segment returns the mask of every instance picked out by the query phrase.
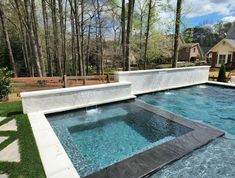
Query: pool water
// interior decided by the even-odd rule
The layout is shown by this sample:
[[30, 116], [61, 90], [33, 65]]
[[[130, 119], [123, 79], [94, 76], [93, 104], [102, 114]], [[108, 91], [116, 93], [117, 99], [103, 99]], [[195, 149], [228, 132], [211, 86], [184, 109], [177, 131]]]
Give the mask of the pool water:
[[153, 178], [234, 178], [235, 176], [235, 140], [231, 140], [227, 138], [222, 138], [217, 139], [200, 149], [195, 151], [191, 154], [177, 161], [172, 164], [165, 167], [155, 174], [150, 177]]
[[122, 103], [112, 104], [94, 108], [78, 110], [50, 115], [47, 115], [48, 120], [78, 172], [82, 177], [90, 174], [136, 154], [173, 139], [189, 132], [191, 129], [157, 115], [142, 108], [135, 105], [134, 102], [126, 102]]
[[200, 85], [191, 87], [149, 94], [140, 96], [139, 99], [147, 103], [193, 120], [199, 121], [222, 130], [226, 132], [226, 137], [219, 138], [200, 149], [168, 166], [165, 167], [155, 174], [150, 177], [153, 178], [189, 178], [193, 177], [198, 178], [234, 178], [235, 176], [235, 136], [235, 89], [210, 85]]
[[235, 88], [225, 88], [217, 86], [209, 85], [199, 85], [197, 86], [160, 92], [144, 95], [137, 98], [147, 103], [169, 111], [174, 113], [185, 117], [189, 119], [200, 121], [204, 123], [220, 129], [231, 135], [235, 135]]

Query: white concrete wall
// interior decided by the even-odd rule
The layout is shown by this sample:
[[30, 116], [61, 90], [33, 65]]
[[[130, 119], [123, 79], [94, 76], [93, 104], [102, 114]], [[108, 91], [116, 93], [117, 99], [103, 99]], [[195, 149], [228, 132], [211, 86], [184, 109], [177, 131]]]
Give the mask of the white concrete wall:
[[130, 82], [132, 85], [132, 93], [135, 94], [141, 94], [156, 91], [167, 89], [180, 87], [192, 85], [197, 84], [204, 83], [208, 81], [209, 71], [210, 66], [200, 66], [196, 67], [188, 67], [180, 68], [160, 69], [148, 70], [136, 71], [120, 72], [116, 72], [114, 77], [116, 82]]
[[63, 111], [77, 108], [84, 107], [112, 102], [119, 101], [127, 99], [135, 98], [135, 96], [131, 94], [131, 83], [125, 82], [117, 83], [85, 86], [75, 87], [60, 89], [45, 90], [41, 91], [27, 92], [21, 93], [23, 108], [24, 113], [41, 112], [45, 113], [49, 113]]

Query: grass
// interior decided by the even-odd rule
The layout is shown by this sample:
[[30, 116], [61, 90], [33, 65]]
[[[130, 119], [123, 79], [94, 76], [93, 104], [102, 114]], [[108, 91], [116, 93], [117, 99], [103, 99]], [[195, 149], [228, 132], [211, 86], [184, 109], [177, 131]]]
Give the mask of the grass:
[[0, 116], [6, 116], [8, 120], [0, 121], [0, 125], [2, 125], [14, 118], [17, 123], [18, 131], [0, 131], [0, 136], [9, 136], [9, 138], [0, 144], [0, 150], [17, 139], [19, 140], [19, 144], [21, 157], [21, 161], [19, 163], [9, 162], [0, 162], [0, 174], [4, 173], [8, 174], [10, 178], [44, 178], [46, 177], [43, 169], [39, 154], [33, 134], [27, 115], [22, 114], [22, 106], [20, 100], [15, 102], [0, 103]]

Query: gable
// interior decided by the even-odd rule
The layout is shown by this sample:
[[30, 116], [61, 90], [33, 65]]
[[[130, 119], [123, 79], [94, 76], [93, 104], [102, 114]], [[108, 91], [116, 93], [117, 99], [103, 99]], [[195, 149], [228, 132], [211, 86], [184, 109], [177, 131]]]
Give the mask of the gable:
[[[202, 55], [201, 49], [199, 45], [200, 44], [195, 44], [197, 45], [192, 46], [191, 51], [193, 53], [195, 53]], [[194, 48], [195, 48], [195, 52], [194, 52]]]
[[225, 39], [222, 40], [218, 43], [212, 48], [211, 48], [209, 52], [216, 52], [221, 51], [221, 52], [225, 51], [223, 52], [231, 51], [235, 51], [235, 47], [233, 47], [231, 43]]

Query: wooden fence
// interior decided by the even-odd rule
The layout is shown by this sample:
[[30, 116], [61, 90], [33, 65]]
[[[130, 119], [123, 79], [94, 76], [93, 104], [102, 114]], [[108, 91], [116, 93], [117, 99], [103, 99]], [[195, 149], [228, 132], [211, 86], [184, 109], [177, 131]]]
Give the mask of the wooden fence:
[[64, 88], [68, 87], [68, 81], [71, 80], [82, 80], [83, 85], [86, 85], [88, 79], [89, 80], [98, 80], [103, 82], [104, 83], [110, 83], [113, 79], [114, 81], [114, 76], [112, 75], [106, 74], [108, 75], [101, 75], [85, 76], [68, 76], [64, 75], [63, 78], [63, 86]]

